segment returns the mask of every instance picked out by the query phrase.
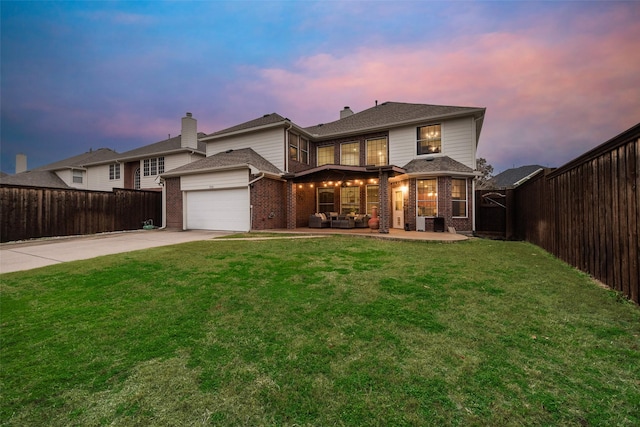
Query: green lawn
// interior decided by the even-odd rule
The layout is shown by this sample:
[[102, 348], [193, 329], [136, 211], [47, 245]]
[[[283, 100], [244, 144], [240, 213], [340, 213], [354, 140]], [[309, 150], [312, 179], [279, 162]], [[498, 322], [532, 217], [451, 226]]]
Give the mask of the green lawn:
[[2, 425], [156, 426], [209, 425], [370, 426], [513, 425], [640, 426], [640, 309], [534, 246], [525, 243], [475, 240], [450, 244], [392, 241], [353, 237], [327, 237], [314, 239], [238, 240], [196, 242], [64, 264], [0, 276]]

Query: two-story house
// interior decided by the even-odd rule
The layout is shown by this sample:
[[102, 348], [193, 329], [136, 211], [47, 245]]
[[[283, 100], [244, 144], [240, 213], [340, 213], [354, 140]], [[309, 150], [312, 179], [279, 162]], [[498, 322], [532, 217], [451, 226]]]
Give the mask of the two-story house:
[[388, 232], [389, 228], [428, 230], [441, 223], [463, 232], [474, 231], [474, 179], [476, 175], [476, 151], [486, 108], [445, 106], [386, 102], [356, 114], [347, 106], [340, 112], [340, 120], [304, 128], [277, 114], [273, 113], [200, 138], [206, 145], [206, 158], [163, 173], [165, 201], [165, 225], [170, 228], [233, 230], [241, 231], [286, 228], [308, 227], [309, 216], [317, 212], [334, 212], [345, 214], [372, 213], [375, 206], [380, 218], [380, 232]]
[[122, 153], [113, 158], [102, 161], [92, 162], [85, 165], [90, 181], [93, 185], [91, 189], [110, 191], [114, 188], [139, 189], [161, 191], [160, 177], [164, 172], [204, 158], [206, 154], [206, 146], [204, 142], [199, 142], [198, 139], [207, 135], [197, 132], [197, 121], [189, 112], [181, 121], [181, 134], [167, 139]]
[[[2, 178], [1, 183], [30, 186], [60, 188], [70, 188], [99, 191], [111, 191], [115, 188], [150, 190], [161, 191], [159, 176], [164, 172], [206, 157], [206, 144], [197, 140], [207, 135], [197, 132], [197, 122], [190, 112], [181, 120], [181, 135], [121, 153], [105, 148], [94, 150], [27, 171], [19, 171], [14, 175]], [[26, 170], [26, 159], [24, 161]]]

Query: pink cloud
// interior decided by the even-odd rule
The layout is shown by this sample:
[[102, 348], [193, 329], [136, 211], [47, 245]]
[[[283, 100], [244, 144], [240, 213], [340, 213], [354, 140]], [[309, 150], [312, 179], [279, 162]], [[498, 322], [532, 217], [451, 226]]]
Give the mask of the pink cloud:
[[487, 117], [480, 145], [481, 154], [498, 163], [543, 163], [556, 166], [597, 145], [634, 124], [640, 117], [640, 26], [636, 25], [635, 8], [623, 5], [599, 16], [577, 16], [570, 22], [562, 22], [551, 15], [522, 29], [489, 33], [430, 43], [401, 46], [362, 46], [340, 56], [323, 53], [300, 58], [289, 68], [257, 69], [259, 80], [244, 90], [261, 92], [276, 100], [280, 108], [299, 124], [308, 125], [337, 119], [339, 109], [348, 104], [356, 111], [373, 106], [375, 100], [384, 100], [487, 107]]

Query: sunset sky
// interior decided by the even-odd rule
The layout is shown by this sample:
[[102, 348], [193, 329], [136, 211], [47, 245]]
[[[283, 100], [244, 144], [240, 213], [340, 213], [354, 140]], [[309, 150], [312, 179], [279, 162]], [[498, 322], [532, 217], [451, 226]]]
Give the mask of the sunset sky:
[[304, 127], [337, 120], [344, 105], [357, 112], [386, 101], [488, 108], [477, 154], [494, 166], [495, 172], [532, 163], [555, 168], [640, 122], [640, 2], [545, 2], [315, 1], [153, 2], [23, 2], [1, 1], [1, 171], [14, 173], [16, 153], [26, 153], [30, 169], [104, 146], [122, 152], [180, 134], [180, 118], [190, 111], [198, 121], [198, 131], [210, 133], [275, 111]]

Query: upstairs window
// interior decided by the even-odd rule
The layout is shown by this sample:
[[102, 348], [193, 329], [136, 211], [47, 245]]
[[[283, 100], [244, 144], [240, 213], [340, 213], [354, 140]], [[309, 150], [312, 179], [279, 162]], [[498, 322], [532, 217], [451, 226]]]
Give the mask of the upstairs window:
[[440, 153], [441, 151], [441, 127], [440, 123], [435, 125], [423, 126], [417, 128], [417, 155]]
[[334, 153], [334, 148], [333, 144], [328, 146], [321, 146], [317, 148], [317, 166], [321, 166], [327, 164], [335, 164]]
[[308, 164], [309, 141], [301, 136], [291, 133], [289, 133], [289, 159], [303, 163]]
[[120, 179], [120, 164], [113, 164], [109, 166], [109, 179], [112, 180], [116, 180]]
[[79, 183], [79, 184], [83, 183], [83, 171], [81, 170], [73, 170], [72, 175], [72, 179], [73, 183]]
[[367, 159], [366, 164], [369, 165], [379, 166], [388, 164], [388, 160], [387, 137], [383, 138], [371, 139], [366, 141], [367, 147]]
[[341, 144], [341, 155], [340, 164], [343, 165], [355, 166], [359, 166], [360, 152], [359, 150], [360, 146], [359, 142], [350, 142]]
[[143, 172], [144, 176], [153, 176], [164, 173], [164, 157], [160, 157], [156, 158], [145, 159], [143, 162]]

